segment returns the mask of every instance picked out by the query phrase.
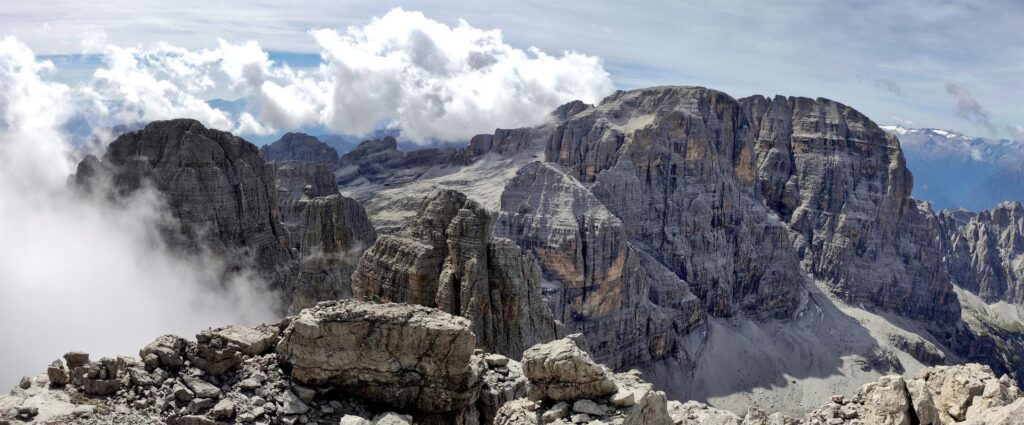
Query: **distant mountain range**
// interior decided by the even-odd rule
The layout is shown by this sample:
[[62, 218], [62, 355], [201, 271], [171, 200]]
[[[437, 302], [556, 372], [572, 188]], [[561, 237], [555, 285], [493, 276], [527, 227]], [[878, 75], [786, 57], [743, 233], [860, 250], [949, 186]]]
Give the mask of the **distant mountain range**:
[[965, 208], [974, 211], [991, 208], [1003, 201], [1014, 200], [1024, 200], [1024, 142], [1002, 139], [973, 138], [954, 131], [927, 128], [915, 129], [898, 126], [882, 126], [882, 128], [898, 137], [914, 177], [913, 197], [931, 202], [936, 209]]

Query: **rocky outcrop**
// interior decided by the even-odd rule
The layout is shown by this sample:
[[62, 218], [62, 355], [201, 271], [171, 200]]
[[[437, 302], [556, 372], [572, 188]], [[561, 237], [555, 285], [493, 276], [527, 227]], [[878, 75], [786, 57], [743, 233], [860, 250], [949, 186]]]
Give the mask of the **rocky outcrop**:
[[284, 228], [288, 231], [293, 248], [298, 250], [299, 263], [298, 274], [295, 280], [291, 310], [296, 311], [313, 305], [318, 301], [352, 297], [351, 276], [360, 254], [375, 241], [376, 233], [363, 207], [353, 199], [340, 195], [332, 173], [326, 165], [297, 161], [274, 162], [277, 172], [278, 203], [282, 215]]
[[300, 247], [302, 240], [302, 213], [305, 208], [305, 200], [338, 193], [337, 186], [334, 176], [329, 167], [325, 165], [299, 161], [277, 161], [272, 164], [276, 170], [275, 177], [275, 184], [277, 195], [278, 208], [283, 226], [288, 233], [291, 246], [296, 249]]
[[629, 241], [621, 220], [613, 214], [583, 185], [563, 172], [554, 164], [535, 162], [524, 166], [506, 186], [501, 197], [501, 210], [496, 214], [493, 234], [510, 238], [537, 257], [545, 277], [544, 293], [556, 318], [572, 330], [585, 335], [596, 358], [614, 368], [643, 366], [675, 355], [681, 351], [677, 340], [703, 321], [703, 309], [698, 299], [690, 292], [689, 285], [646, 254], [638, 251]]
[[959, 286], [976, 294], [988, 302], [1006, 301], [1012, 303], [1024, 303], [1024, 241], [1024, 209], [1020, 202], [1005, 202], [990, 210], [983, 210], [969, 219], [966, 223], [958, 222], [952, 214], [947, 214], [944, 228], [948, 232], [946, 250], [946, 264], [953, 279]]
[[332, 147], [322, 142], [317, 138], [308, 134], [291, 132], [285, 134], [278, 140], [260, 148], [260, 153], [266, 161], [300, 161], [335, 166], [339, 159], [337, 151]]
[[484, 359], [474, 356], [475, 340], [468, 320], [425, 307], [402, 304], [367, 304], [350, 301], [324, 303], [300, 313], [287, 328], [277, 350], [279, 358], [291, 367], [291, 376], [300, 383], [316, 388], [333, 388], [371, 402], [384, 403], [401, 410], [437, 414], [451, 412], [461, 415], [465, 409], [472, 409], [479, 396]]
[[98, 190], [107, 181], [123, 196], [135, 192], [149, 184], [157, 189], [180, 226], [164, 229], [168, 242], [182, 252], [197, 253], [204, 247], [223, 260], [226, 273], [252, 267], [277, 289], [288, 289], [293, 259], [288, 249], [287, 235], [281, 224], [274, 185], [274, 171], [260, 156], [255, 146], [226, 132], [206, 128], [196, 120], [153, 121], [141, 130], [123, 134], [108, 146], [102, 161], [90, 156], [80, 163], [75, 179], [79, 185]]
[[295, 285], [295, 295], [292, 306], [294, 311], [314, 305], [318, 301], [348, 298], [352, 298], [351, 277], [359, 257], [376, 240], [376, 233], [370, 223], [362, 206], [352, 199], [338, 194], [302, 200], [304, 207], [301, 216], [301, 234], [299, 275]]
[[942, 254], [936, 241], [938, 234], [929, 224], [929, 212], [920, 208], [910, 197], [913, 181], [896, 138], [886, 133], [868, 118], [848, 106], [830, 100], [778, 96], [772, 99], [756, 96], [739, 100], [750, 119], [756, 165], [756, 182], [765, 202], [790, 228], [794, 247], [806, 271], [845, 301], [880, 306], [912, 318], [951, 322], [959, 319], [959, 305], [942, 265]]
[[490, 234], [491, 218], [485, 210], [462, 194], [454, 191], [442, 191], [425, 200], [418, 215], [397, 234], [382, 236], [361, 258], [353, 276], [353, 291], [357, 299], [411, 303], [432, 307], [470, 319], [479, 344], [489, 351], [509, 355], [516, 355], [532, 344], [553, 339], [559, 329], [540, 298], [541, 282], [540, 272], [532, 256], [523, 254], [515, 244], [508, 240], [491, 238]]

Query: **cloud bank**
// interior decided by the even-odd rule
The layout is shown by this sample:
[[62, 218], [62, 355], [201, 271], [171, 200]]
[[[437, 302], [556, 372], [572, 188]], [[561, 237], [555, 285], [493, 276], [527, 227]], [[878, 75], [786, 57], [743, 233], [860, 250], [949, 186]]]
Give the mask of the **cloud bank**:
[[[205, 262], [201, 257], [171, 253], [157, 233], [157, 225], [172, 219], [155, 191], [142, 190], [130, 199], [112, 200], [107, 197], [85, 195], [69, 188], [68, 179], [80, 155], [62, 129], [66, 121], [77, 114], [82, 101], [95, 98], [94, 88], [72, 88], [44, 80], [53, 64], [37, 60], [31, 49], [10, 37], [0, 40], [0, 236], [0, 340], [5, 341], [0, 368], [0, 386], [13, 386], [20, 374], [42, 372], [48, 363], [69, 350], [84, 350], [96, 355], [131, 354], [164, 332], [190, 336], [207, 325], [257, 322], [274, 319], [276, 296], [262, 291], [263, 283], [243, 273], [223, 282], [217, 266]], [[137, 73], [137, 61], [124, 54], [110, 72], [136, 81], [116, 84], [103, 89], [121, 90], [132, 103], [144, 104], [158, 98], [170, 101], [160, 104], [170, 109], [190, 106], [187, 98], [172, 88]], [[103, 109], [102, 103], [90, 106]]]
[[[272, 60], [256, 41], [234, 44], [220, 39], [216, 48], [191, 50], [161, 43], [146, 49], [121, 47], [107, 43], [102, 35], [91, 34], [83, 39], [83, 51], [101, 55], [103, 64], [75, 93], [93, 128], [179, 117], [197, 118], [210, 127], [230, 130], [244, 135], [266, 135], [281, 131], [308, 128], [324, 128], [332, 132], [361, 135], [383, 128], [398, 128], [410, 141], [463, 141], [476, 134], [492, 132], [496, 127], [517, 127], [539, 124], [557, 106], [576, 99], [594, 103], [613, 91], [611, 80], [599, 58], [569, 51], [554, 56], [535, 48], [523, 50], [505, 44], [500, 31], [475, 28], [464, 21], [453, 27], [430, 19], [421, 13], [395, 9], [363, 26], [351, 26], [347, 30], [319, 29], [309, 33], [320, 49], [320, 66], [298, 70]], [[245, 111], [229, 111], [215, 108], [203, 101], [216, 92], [245, 99]]]

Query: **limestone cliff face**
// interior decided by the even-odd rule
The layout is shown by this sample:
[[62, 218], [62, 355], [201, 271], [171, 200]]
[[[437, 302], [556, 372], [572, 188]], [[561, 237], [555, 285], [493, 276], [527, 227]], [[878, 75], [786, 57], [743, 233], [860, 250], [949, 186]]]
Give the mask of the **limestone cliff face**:
[[229, 133], [206, 128], [196, 120], [180, 119], [152, 122], [141, 130], [123, 134], [110, 144], [101, 162], [89, 157], [79, 165], [76, 180], [84, 186], [95, 182], [90, 177], [100, 174], [100, 167], [109, 170], [113, 187], [123, 194], [134, 192], [146, 184], [152, 184], [164, 197], [172, 214], [180, 223], [180, 229], [166, 232], [172, 245], [188, 252], [196, 252], [200, 246], [206, 247], [225, 260], [227, 271], [253, 266], [263, 278], [279, 289], [287, 289], [293, 259], [289, 251], [287, 234], [281, 224], [274, 184], [274, 170], [260, 156], [255, 146]]
[[515, 244], [509, 241], [490, 237], [491, 220], [486, 210], [456, 191], [442, 191], [425, 201], [418, 215], [396, 234], [382, 236], [360, 259], [353, 276], [353, 289], [356, 299], [373, 299], [388, 302], [403, 302], [435, 307], [449, 313], [469, 318], [480, 345], [493, 352], [512, 355], [537, 342], [553, 339], [559, 330], [540, 297], [541, 282], [540, 271], [532, 256], [523, 254]]
[[751, 128], [741, 105], [726, 94], [702, 88], [666, 87], [615, 93], [599, 105], [572, 116], [555, 130], [546, 150], [547, 160], [565, 167], [568, 173], [589, 187], [595, 197], [620, 219], [627, 238], [637, 249], [653, 257], [686, 282], [712, 316], [743, 314], [755, 317], [785, 317], [793, 313], [801, 300], [803, 280], [787, 229], [765, 207], [757, 187], [755, 155]]
[[703, 309], [688, 285], [645, 254], [637, 251], [628, 240], [621, 221], [610, 212], [580, 183], [552, 164], [535, 162], [524, 166], [505, 188], [501, 200], [501, 210], [496, 216], [493, 234], [514, 239], [522, 248], [533, 253], [539, 260], [545, 275], [545, 295], [557, 318], [574, 331], [584, 332], [597, 359], [616, 368], [637, 367], [679, 354], [678, 338], [701, 322]]
[[956, 223], [956, 219], [949, 214], [944, 214], [947, 223], [948, 241], [946, 249], [947, 266], [955, 282], [963, 288], [977, 294], [983, 299], [989, 302], [1005, 301], [1013, 303], [1024, 303], [1024, 209], [1020, 202], [1005, 202], [990, 210], [984, 210], [975, 215], [965, 223]]
[[956, 321], [959, 317], [959, 305], [942, 265], [942, 254], [937, 243], [938, 233], [929, 223], [929, 212], [919, 208], [911, 198], [912, 180], [896, 138], [887, 134], [869, 119], [852, 108], [830, 100], [778, 96], [773, 99], [756, 96], [739, 100], [749, 118], [756, 166], [756, 185], [765, 203], [791, 230], [793, 248], [805, 269], [815, 278], [826, 283], [832, 292], [848, 302], [875, 305], [915, 318], [940, 321]]
[[354, 200], [336, 193], [330, 195], [302, 200], [300, 258], [299, 273], [295, 286], [295, 296], [291, 309], [297, 310], [315, 305], [319, 301], [352, 298], [351, 277], [360, 254], [376, 240], [376, 234], [363, 208]]
[[337, 164], [339, 157], [337, 151], [332, 147], [324, 143], [317, 138], [306, 133], [285, 133], [279, 140], [260, 148], [260, 154], [268, 161], [300, 161], [333, 165]]

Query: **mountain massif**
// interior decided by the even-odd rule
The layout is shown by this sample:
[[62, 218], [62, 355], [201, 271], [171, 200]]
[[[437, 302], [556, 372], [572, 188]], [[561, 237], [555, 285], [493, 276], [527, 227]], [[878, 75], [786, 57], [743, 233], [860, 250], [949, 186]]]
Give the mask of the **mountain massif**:
[[288, 319], [258, 328], [221, 328], [199, 334], [195, 341], [166, 336], [140, 352], [141, 359], [121, 358], [90, 362], [78, 355], [54, 363], [52, 375], [31, 379], [3, 403], [14, 404], [13, 416], [42, 417], [54, 405], [102, 421], [117, 417], [142, 423], [160, 418], [180, 423], [248, 422], [395, 423], [408, 414], [417, 423], [746, 423], [992, 423], [1021, 411], [1018, 386], [1024, 353], [1024, 322], [1020, 321], [1024, 213], [1017, 202], [974, 214], [932, 210], [929, 204], [910, 197], [915, 185], [899, 139], [851, 107], [826, 99], [756, 96], [740, 99], [703, 87], [656, 87], [617, 92], [596, 105], [573, 102], [556, 109], [544, 124], [472, 137], [467, 147], [401, 152], [393, 138], [366, 141], [341, 157], [314, 138], [293, 133], [259, 151], [241, 139], [188, 120], [156, 122], [113, 141], [103, 159], [85, 158], [74, 180], [86, 188], [123, 196], [150, 184], [162, 194], [179, 225], [163, 229], [167, 239], [182, 252], [208, 248], [238, 269], [251, 264], [284, 295]]

